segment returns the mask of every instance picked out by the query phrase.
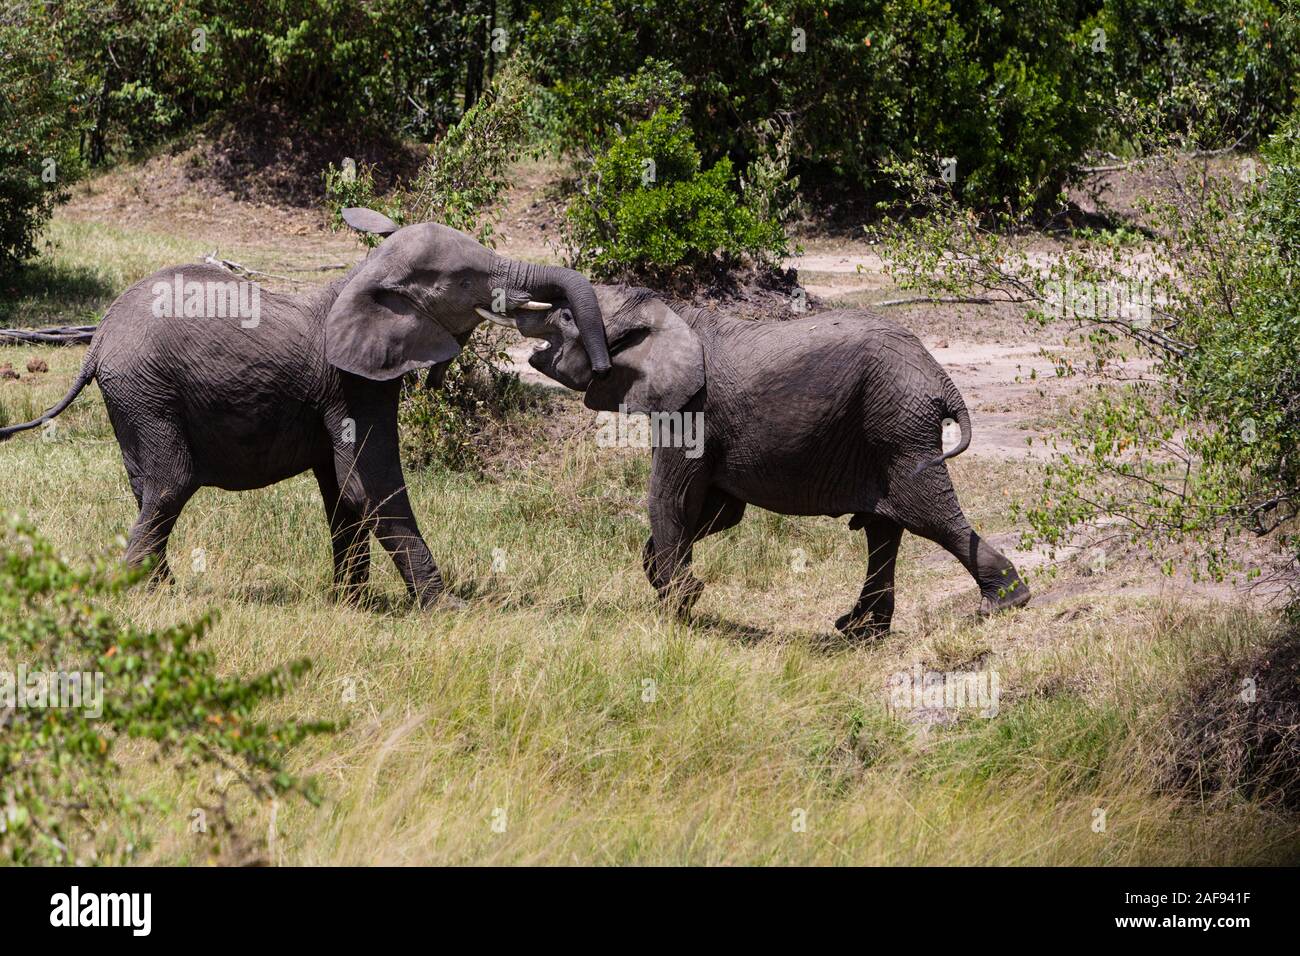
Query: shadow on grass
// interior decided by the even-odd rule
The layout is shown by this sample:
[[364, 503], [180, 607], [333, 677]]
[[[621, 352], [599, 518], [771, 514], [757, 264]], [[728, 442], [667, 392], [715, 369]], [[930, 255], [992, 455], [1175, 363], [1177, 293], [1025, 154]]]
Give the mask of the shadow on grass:
[[11, 328], [38, 327], [73, 324], [89, 324], [95, 321], [115, 296], [116, 291], [99, 271], [89, 266], [73, 266], [42, 259], [28, 264], [16, 273], [0, 278], [0, 327]]
[[769, 641], [788, 642], [802, 642], [812, 651], [830, 656], [880, 644], [885, 638], [870, 638], [850, 637], [834, 630], [802, 630], [776, 631], [726, 619], [718, 615], [694, 613], [691, 620], [691, 627], [708, 636], [732, 641], [743, 646], [752, 647]]

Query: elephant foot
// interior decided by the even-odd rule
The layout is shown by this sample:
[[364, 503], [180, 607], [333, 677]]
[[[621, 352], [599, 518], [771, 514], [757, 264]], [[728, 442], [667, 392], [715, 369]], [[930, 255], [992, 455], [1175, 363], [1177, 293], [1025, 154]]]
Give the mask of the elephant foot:
[[847, 637], [856, 640], [874, 640], [882, 638], [888, 634], [891, 622], [890, 617], [869, 611], [860, 613], [855, 609], [839, 617], [835, 623], [836, 628]]
[[368, 597], [364, 584], [343, 584], [335, 583], [330, 592], [335, 602], [343, 606], [362, 607], [367, 603]]
[[421, 611], [435, 610], [459, 610], [468, 607], [468, 602], [452, 593], [440, 583], [435, 587], [428, 587], [421, 591], [411, 593], [416, 605]]
[[982, 616], [988, 616], [1023, 606], [1028, 603], [1031, 597], [1030, 588], [1017, 576], [1012, 583], [999, 587], [997, 591], [983, 594], [978, 614]]
[[462, 610], [469, 607], [469, 602], [455, 595], [448, 591], [444, 591], [435, 601], [436, 606], [440, 609], [445, 610]]
[[684, 619], [689, 618], [694, 607], [704, 590], [704, 584], [693, 576], [672, 583], [660, 591], [660, 600], [666, 606], [672, 608], [677, 616]]
[[417, 604], [421, 610], [462, 610], [469, 606], [467, 601], [455, 595], [444, 587], [435, 591], [431, 590], [423, 593], [417, 598]]
[[[170, 568], [165, 557], [161, 557], [149, 567], [144, 579], [146, 589], [152, 591], [164, 586], [175, 584], [175, 577]], [[146, 566], [143, 561], [138, 567]]]

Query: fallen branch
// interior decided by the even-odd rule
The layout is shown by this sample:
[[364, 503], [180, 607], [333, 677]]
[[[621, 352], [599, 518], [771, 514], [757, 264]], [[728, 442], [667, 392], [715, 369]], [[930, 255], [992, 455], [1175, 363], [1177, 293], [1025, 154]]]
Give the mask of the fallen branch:
[[942, 298], [921, 296], [881, 301], [869, 304], [875, 307], [886, 307], [916, 304], [996, 304], [1005, 303], [1016, 304], [1031, 300], [1024, 299], [997, 299], [982, 297], [964, 297]]
[[308, 267], [295, 267], [286, 269], [286, 271], [299, 273], [306, 272], [320, 272], [345, 269], [351, 268], [352, 264], [344, 262], [342, 263], [332, 263]]
[[249, 276], [263, 276], [289, 282], [298, 281], [286, 276], [256, 270], [236, 262], [218, 257], [215, 252], [203, 255], [202, 261], [211, 264], [224, 268], [232, 272]]
[[75, 344], [89, 344], [97, 325], [58, 327], [32, 330], [14, 329], [0, 329], [0, 342], [21, 342], [64, 345]]

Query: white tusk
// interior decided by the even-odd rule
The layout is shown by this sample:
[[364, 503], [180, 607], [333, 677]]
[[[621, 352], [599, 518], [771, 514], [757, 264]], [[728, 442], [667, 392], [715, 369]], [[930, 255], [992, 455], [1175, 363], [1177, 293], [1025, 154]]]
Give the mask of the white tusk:
[[514, 323], [504, 316], [490, 311], [481, 307], [475, 307], [475, 310], [481, 317], [506, 328], [515, 329]]
[[552, 309], [552, 304], [543, 302], [533, 301], [531, 300], [517, 308], [532, 311], [546, 311]]

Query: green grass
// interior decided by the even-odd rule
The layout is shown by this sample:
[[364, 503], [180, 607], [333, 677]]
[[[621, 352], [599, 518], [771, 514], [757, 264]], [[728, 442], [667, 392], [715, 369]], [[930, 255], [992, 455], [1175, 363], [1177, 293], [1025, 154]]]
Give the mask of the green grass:
[[[42, 253], [15, 275], [0, 280], [0, 327], [19, 328], [94, 323], [118, 295], [134, 282], [165, 266], [197, 261], [217, 248], [221, 256], [277, 275], [284, 263], [285, 243], [272, 235], [257, 241], [232, 241], [210, 228], [202, 234], [183, 230], [175, 233], [72, 219], [55, 215], [42, 236]], [[329, 257], [351, 262], [360, 254], [345, 238], [321, 244], [332, 252]], [[309, 284], [335, 278], [339, 273], [305, 272], [298, 276], [300, 283]], [[268, 286], [282, 289], [285, 283], [270, 278]], [[304, 261], [305, 266], [320, 261], [316, 258]]]
[[[755, 511], [736, 529], [699, 546], [696, 569], [709, 586], [692, 627], [660, 615], [641, 572], [645, 455], [599, 448], [578, 435], [507, 476], [412, 475], [412, 498], [430, 544], [467, 610], [420, 613], [410, 608], [391, 564], [376, 546], [372, 609], [340, 607], [328, 597], [329, 557], [322, 508], [309, 476], [250, 494], [203, 490], [188, 507], [170, 543], [176, 585], [126, 594], [117, 610], [143, 625], [164, 625], [218, 606], [224, 615], [208, 639], [224, 669], [250, 673], [306, 654], [316, 662], [307, 681], [274, 707], [283, 713], [349, 719], [343, 732], [308, 744], [293, 766], [321, 777], [327, 799], [319, 810], [294, 802], [275, 809], [275, 859], [285, 863], [537, 863], [1210, 864], [1295, 862], [1298, 820], [1230, 794], [1200, 803], [1161, 791], [1162, 728], [1204, 660], [1242, 655], [1274, 633], [1275, 620], [1242, 610], [1089, 595], [1087, 602], [1034, 606], [990, 621], [975, 619], [976, 590], [957, 562], [909, 536], [899, 565], [899, 620], [890, 639], [874, 645], [845, 645], [829, 624], [855, 597], [866, 559], [862, 540], [841, 521], [790, 519]], [[67, 415], [53, 441], [26, 434], [0, 447], [0, 508], [29, 512], [64, 554], [89, 555], [117, 549], [135, 510], [97, 389], [91, 387]], [[918, 663], [933, 669], [997, 668], [1003, 697], [998, 715], [933, 725], [887, 707], [886, 680]], [[140, 756], [127, 761], [132, 784], [172, 807], [150, 821], [159, 839], [148, 860], [202, 863], [208, 846], [188, 833], [189, 812], [229, 783], [181, 780]], [[954, 463], [954, 477], [974, 521], [989, 532], [1012, 529], [1002, 492], [1018, 469], [970, 458]], [[0, 385], [0, 401], [11, 411], [17, 393], [41, 407], [60, 393], [80, 362], [79, 350], [48, 349], [52, 375]], [[241, 804], [249, 831], [260, 837], [271, 823], [270, 808]], [[494, 549], [505, 555], [505, 572], [492, 571]], [[33, 352], [8, 348], [0, 362]]]
[[44, 233], [44, 253], [15, 276], [5, 280], [5, 295], [0, 298], [0, 326], [13, 328], [95, 323], [115, 297], [133, 282], [166, 265], [195, 260], [205, 251], [196, 241], [161, 234], [124, 229], [110, 225], [55, 218]]

